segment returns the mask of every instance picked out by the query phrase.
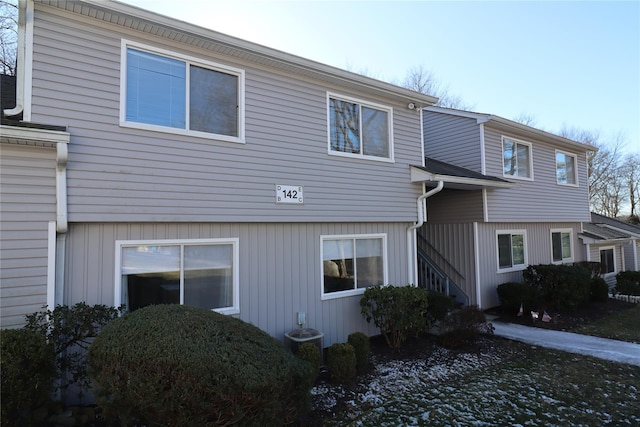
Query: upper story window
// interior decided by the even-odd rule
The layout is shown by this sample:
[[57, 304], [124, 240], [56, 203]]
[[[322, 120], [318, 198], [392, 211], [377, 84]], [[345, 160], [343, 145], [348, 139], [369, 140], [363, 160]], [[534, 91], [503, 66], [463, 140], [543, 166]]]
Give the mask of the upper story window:
[[504, 176], [528, 179], [533, 179], [532, 152], [532, 147], [530, 143], [525, 142], [503, 137], [502, 141], [503, 147], [503, 174]]
[[133, 43], [123, 41], [123, 64], [121, 74], [121, 125], [145, 129], [222, 139], [235, 142], [243, 142], [244, 135], [243, 98], [244, 71], [160, 50], [155, 50]]
[[163, 304], [182, 304], [210, 309], [226, 314], [235, 314], [239, 313], [238, 239], [210, 239], [212, 240], [126, 241], [116, 241], [117, 264], [116, 287], [116, 306], [123, 304], [131, 311], [148, 305]]
[[498, 258], [498, 271], [501, 272], [521, 270], [525, 268], [527, 264], [526, 241], [526, 234], [524, 230], [516, 230], [512, 231], [498, 231], [497, 234]]
[[576, 162], [577, 157], [575, 154], [571, 154], [559, 151], [556, 151], [556, 170], [557, 182], [558, 184], [573, 185], [577, 185], [577, 160]]
[[360, 235], [321, 236], [322, 267], [323, 274], [322, 285], [322, 299], [362, 294], [367, 287], [384, 285], [387, 281], [386, 262], [386, 234]]
[[343, 97], [328, 94], [328, 117], [329, 153], [381, 160], [393, 161], [392, 124], [392, 109], [387, 107]]
[[552, 256], [552, 260], [554, 263], [569, 262], [573, 260], [572, 251], [572, 232], [569, 228], [565, 230], [551, 230]]

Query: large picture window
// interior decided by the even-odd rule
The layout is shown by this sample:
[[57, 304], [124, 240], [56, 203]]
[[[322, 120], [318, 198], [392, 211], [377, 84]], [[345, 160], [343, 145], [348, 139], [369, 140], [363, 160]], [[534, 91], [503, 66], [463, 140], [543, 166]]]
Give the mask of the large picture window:
[[499, 231], [497, 234], [498, 258], [498, 271], [512, 271], [524, 269], [527, 263], [526, 244], [526, 235], [524, 231]]
[[121, 121], [123, 125], [149, 129], [216, 137], [240, 143], [243, 138], [243, 71], [162, 51], [155, 51], [139, 45], [123, 42], [123, 64], [121, 106]]
[[174, 241], [120, 241], [116, 243], [118, 258], [116, 286], [116, 305], [124, 304], [129, 311], [155, 304], [182, 304], [210, 309], [229, 314], [238, 313], [237, 239], [220, 240]]
[[531, 145], [532, 144], [504, 137], [503, 138], [503, 176], [531, 179], [533, 179]]
[[577, 185], [576, 155], [566, 153], [558, 151], [556, 153], [556, 170], [557, 180], [558, 184], [571, 185]]
[[387, 282], [386, 275], [386, 235], [358, 235], [356, 236], [323, 236], [321, 240], [322, 262], [322, 292], [323, 298], [350, 295], [361, 293], [368, 287], [379, 285], [383, 285]]
[[393, 160], [393, 152], [391, 132], [392, 110], [383, 106], [365, 103], [351, 99], [344, 99], [329, 94], [328, 99], [329, 129], [329, 152], [335, 154], [342, 154], [359, 157], [365, 157], [377, 159]]
[[552, 256], [552, 261], [556, 263], [569, 262], [573, 260], [572, 251], [572, 230], [551, 230]]

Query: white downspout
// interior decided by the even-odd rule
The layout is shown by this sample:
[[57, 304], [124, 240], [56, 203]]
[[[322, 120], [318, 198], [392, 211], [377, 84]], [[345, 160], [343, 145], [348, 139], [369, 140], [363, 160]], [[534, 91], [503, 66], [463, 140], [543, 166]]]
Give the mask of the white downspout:
[[67, 205], [67, 174], [66, 169], [68, 157], [68, 147], [66, 143], [59, 143], [55, 145], [57, 150], [56, 161], [56, 239], [55, 262], [55, 286], [54, 297], [55, 305], [60, 305], [64, 304], [64, 285], [65, 269], [66, 247], [66, 234], [68, 230]]
[[417, 266], [417, 241], [416, 230], [422, 226], [426, 220], [426, 210], [424, 206], [424, 201], [442, 190], [444, 185], [444, 181], [438, 181], [436, 187], [423, 194], [417, 198], [417, 205], [418, 219], [417, 223], [409, 227], [407, 231], [407, 241], [409, 246], [408, 251], [409, 256], [408, 259], [409, 273], [410, 275], [409, 282], [416, 286], [418, 277]]
[[[26, 0], [19, 0], [18, 5], [18, 33], [16, 55], [17, 62], [16, 67], [16, 104], [14, 108], [3, 110], [5, 116], [10, 117], [18, 115], [24, 111], [25, 101], [25, 89], [27, 86], [27, 67], [31, 67], [30, 63], [31, 55], [30, 49], [27, 49], [27, 36], [29, 36], [27, 28], [27, 23], [33, 21], [33, 3]], [[25, 121], [29, 118], [23, 118]]]

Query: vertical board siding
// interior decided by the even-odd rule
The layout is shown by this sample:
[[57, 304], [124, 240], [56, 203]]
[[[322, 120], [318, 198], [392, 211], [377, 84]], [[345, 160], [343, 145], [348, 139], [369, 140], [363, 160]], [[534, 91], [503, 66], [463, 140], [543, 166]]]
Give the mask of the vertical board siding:
[[496, 290], [498, 285], [508, 282], [522, 282], [522, 271], [508, 272], [498, 272], [497, 255], [497, 245], [496, 230], [526, 230], [526, 250], [528, 265], [547, 264], [552, 263], [551, 229], [572, 229], [573, 262], [585, 261], [584, 253], [581, 249], [582, 243], [578, 237], [581, 227], [581, 223], [484, 223], [478, 225], [479, 271], [481, 293], [480, 298], [482, 309], [490, 308], [499, 305], [499, 301]]
[[[437, 251], [438, 255], [429, 254], [431, 258], [435, 261], [444, 272], [449, 275], [469, 298], [471, 305], [476, 301], [474, 244], [473, 223], [441, 224], [426, 222], [420, 232]], [[447, 260], [463, 277], [459, 280], [457, 272], [451, 271], [451, 267], [445, 263], [440, 261], [440, 256]]]
[[214, 224], [119, 224], [72, 224], [67, 237], [67, 246], [64, 300], [68, 304], [84, 300], [89, 304], [113, 305], [115, 289], [115, 241], [121, 240], [183, 239], [202, 238], [239, 238], [239, 278], [240, 318], [259, 327], [275, 337], [282, 339], [285, 332], [296, 328], [296, 312], [306, 312], [307, 326], [325, 333], [324, 345], [345, 341], [351, 332], [361, 331], [373, 336], [378, 331], [366, 322], [360, 313], [359, 302], [361, 295], [321, 301], [320, 236], [338, 234], [366, 234], [385, 233], [387, 237], [387, 258], [390, 283], [400, 285], [408, 284], [407, 265], [407, 223], [325, 224], [242, 224], [238, 223]]
[[[345, 222], [416, 221], [415, 199], [421, 194], [420, 185], [410, 185], [409, 164], [420, 164], [421, 146], [419, 114], [397, 100], [348, 91], [336, 83], [329, 84], [287, 74], [262, 65], [224, 57], [219, 53], [121, 28], [38, 4], [35, 12], [32, 119], [38, 122], [67, 125], [71, 134], [68, 168], [69, 219], [73, 222], [153, 222]], [[245, 70], [246, 144], [211, 139], [119, 127], [119, 115], [121, 43], [122, 38]], [[393, 107], [394, 163], [329, 155], [327, 151], [327, 90]], [[300, 185], [304, 186], [304, 205], [276, 205], [275, 184]]]
[[25, 322], [25, 315], [39, 311], [47, 302], [48, 230], [48, 222], [56, 219], [56, 190], [55, 186], [56, 154], [55, 149], [20, 145], [0, 144], [0, 215], [2, 222], [0, 229], [0, 327], [5, 328], [21, 327]]
[[480, 133], [478, 124], [475, 119], [428, 111], [424, 111], [424, 134], [425, 156], [482, 173], [481, 158]]
[[[588, 194], [587, 165], [586, 152], [572, 152], [577, 155], [578, 179], [578, 186], [557, 185], [556, 170], [555, 147], [542, 141], [511, 134], [504, 134], [510, 137], [532, 143], [533, 173], [533, 181], [505, 178], [518, 184], [515, 188], [497, 190], [488, 193], [488, 220], [494, 222], [504, 222], [517, 220], [524, 222], [539, 222], [590, 221]], [[503, 172], [502, 143], [502, 133], [485, 126], [485, 144], [487, 171], [487, 175], [502, 177]]]
[[433, 223], [453, 223], [474, 222], [483, 221], [484, 217], [483, 206], [482, 190], [462, 190], [446, 189], [438, 193], [427, 199], [427, 212], [428, 222]]

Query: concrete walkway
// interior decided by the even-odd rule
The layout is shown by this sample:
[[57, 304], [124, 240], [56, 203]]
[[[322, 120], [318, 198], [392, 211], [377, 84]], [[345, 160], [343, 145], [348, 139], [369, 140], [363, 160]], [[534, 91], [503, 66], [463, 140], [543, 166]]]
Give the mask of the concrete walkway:
[[578, 354], [591, 356], [617, 362], [640, 366], [640, 344], [638, 344], [572, 333], [519, 325], [515, 324], [492, 321], [494, 328], [494, 335], [534, 345]]

